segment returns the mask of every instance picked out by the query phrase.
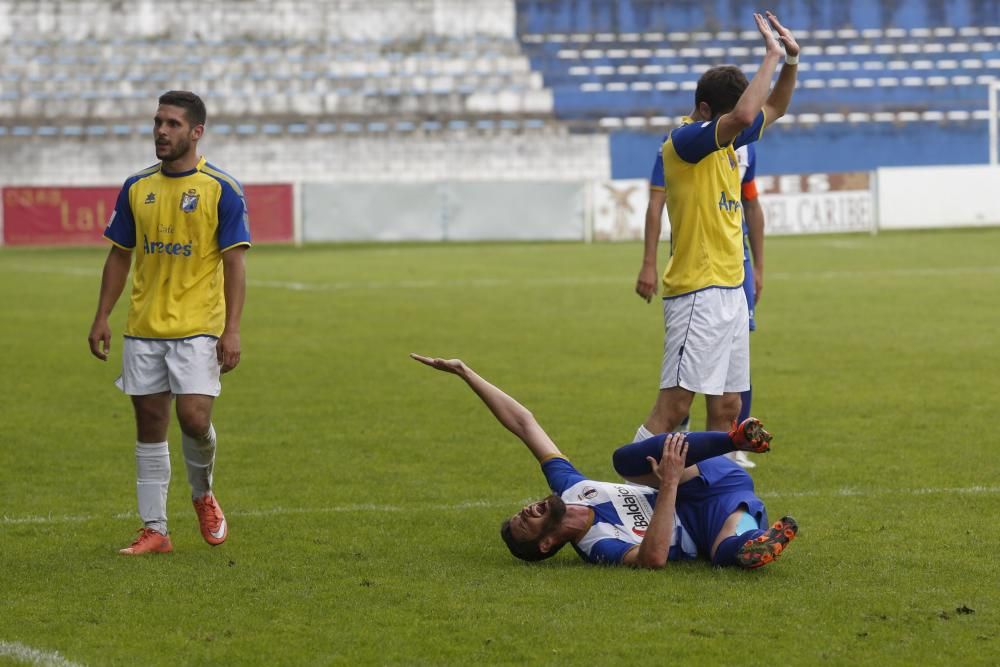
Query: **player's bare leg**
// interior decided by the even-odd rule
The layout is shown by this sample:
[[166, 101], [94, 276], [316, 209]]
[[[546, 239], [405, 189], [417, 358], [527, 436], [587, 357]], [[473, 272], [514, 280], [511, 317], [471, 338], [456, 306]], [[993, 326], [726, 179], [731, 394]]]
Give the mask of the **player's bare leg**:
[[170, 416], [170, 402], [171, 396], [169, 392], [137, 396], [131, 396], [135, 414], [137, 434], [137, 440], [141, 442], [158, 442], [166, 440]]
[[740, 392], [728, 392], [721, 395], [706, 395], [706, 407], [707, 411], [706, 424], [706, 431], [727, 431], [731, 429], [734, 421], [736, 421], [740, 411], [741, 401]]
[[[673, 431], [689, 413], [694, 393], [681, 387], [670, 387], [659, 391], [651, 412], [641, 428], [646, 428], [647, 437], [661, 433]], [[728, 427], [719, 430], [728, 430]]]
[[[729, 392], [719, 396], [706, 396], [706, 406], [708, 414], [706, 421], [706, 430], [729, 431], [739, 416], [742, 404], [742, 398], [741, 393]], [[757, 465], [748, 458], [744, 452], [738, 451], [725, 455], [743, 468], [752, 468]]]

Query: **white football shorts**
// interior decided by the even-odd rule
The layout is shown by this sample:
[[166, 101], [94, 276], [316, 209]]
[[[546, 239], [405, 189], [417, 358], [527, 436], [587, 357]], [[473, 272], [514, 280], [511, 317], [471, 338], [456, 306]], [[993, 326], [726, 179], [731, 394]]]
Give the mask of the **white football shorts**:
[[729, 392], [743, 392], [750, 388], [748, 309], [745, 295], [741, 288], [721, 288], [713, 287], [677, 297], [663, 299], [665, 332], [660, 389], [679, 386], [692, 392], [709, 395], [719, 395]]
[[168, 391], [174, 394], [197, 394], [217, 396], [221, 393], [220, 373], [222, 368], [218, 362], [216, 350], [217, 338], [209, 336], [199, 336], [194, 338], [161, 340], [151, 339], [125, 338], [122, 357], [122, 373], [115, 383], [127, 395], [146, 395]]

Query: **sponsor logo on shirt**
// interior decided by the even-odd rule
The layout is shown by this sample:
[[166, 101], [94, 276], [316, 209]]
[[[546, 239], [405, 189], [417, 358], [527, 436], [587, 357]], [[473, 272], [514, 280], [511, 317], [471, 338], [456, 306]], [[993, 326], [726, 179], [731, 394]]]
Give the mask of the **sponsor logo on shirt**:
[[193, 188], [182, 194], [180, 209], [186, 213], [194, 212], [197, 208], [199, 197], [196, 190]]
[[185, 244], [177, 243], [165, 243], [161, 241], [149, 241], [144, 233], [143, 240], [143, 249], [145, 254], [150, 255], [166, 255], [190, 257], [192, 254], [193, 242], [189, 242]]
[[740, 201], [729, 198], [725, 191], [721, 191], [721, 195], [718, 206], [721, 211], [729, 213], [735, 212], [739, 212], [741, 208], [741, 204]]
[[639, 497], [635, 495], [631, 489], [625, 486], [616, 486], [615, 489], [618, 495], [618, 503], [616, 503], [621, 509], [623, 519], [631, 520], [632, 525], [631, 529], [634, 534], [640, 537], [643, 537], [649, 525], [649, 517], [646, 513], [643, 506], [645, 504]]

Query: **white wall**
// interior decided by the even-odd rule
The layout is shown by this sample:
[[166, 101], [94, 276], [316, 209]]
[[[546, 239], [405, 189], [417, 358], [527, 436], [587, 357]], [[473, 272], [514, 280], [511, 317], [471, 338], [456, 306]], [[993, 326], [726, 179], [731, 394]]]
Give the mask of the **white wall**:
[[391, 186], [371, 183], [355, 184], [306, 183], [302, 185], [302, 237], [303, 241], [370, 241], [583, 240], [585, 228], [585, 182], [541, 182], [529, 181], [512, 183], [484, 182], [442, 182], [431, 184], [403, 184]]
[[1000, 167], [984, 166], [948, 166], [909, 168], [884, 168], [878, 170], [878, 220], [880, 229], [903, 229], [1000, 225]]
[[[435, 134], [291, 136], [219, 136], [207, 132], [199, 148], [208, 159], [246, 183], [297, 182], [360, 182], [401, 183], [449, 181], [571, 181], [608, 179], [610, 172], [610, 155], [607, 136], [572, 134], [557, 128], [485, 134], [446, 131]], [[54, 139], [40, 138], [2, 138], [4, 160], [0, 161], [0, 185], [117, 185], [129, 175], [156, 162], [151, 137]]]

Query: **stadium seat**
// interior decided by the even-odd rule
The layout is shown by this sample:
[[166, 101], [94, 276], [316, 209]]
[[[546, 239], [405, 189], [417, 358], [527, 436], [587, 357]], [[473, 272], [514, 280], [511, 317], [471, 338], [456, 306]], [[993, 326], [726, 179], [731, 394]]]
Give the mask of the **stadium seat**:
[[[702, 72], [718, 62], [733, 62], [752, 74], [760, 56], [759, 34], [743, 25], [727, 0], [659, 4], [641, 0], [522, 0], [451, 3], [447, 12], [426, 12], [417, 3], [395, 2], [391, 15], [365, 0], [287, 0], [223, 0], [207, 5], [178, 0], [176, 14], [151, 13], [152, 0], [123, 3], [62, 3], [56, 18], [52, 3], [0, 0], [0, 59], [0, 129], [4, 137], [44, 142], [64, 137], [147, 133], [152, 100], [167, 88], [186, 87], [203, 92], [210, 109], [210, 131], [232, 142], [249, 126], [290, 148], [297, 142], [365, 136], [373, 148], [401, 136], [417, 139], [456, 132], [490, 139], [507, 151], [528, 135], [556, 157], [567, 136], [582, 137], [581, 146], [607, 145], [608, 128], [661, 129], [691, 108], [693, 86]], [[805, 141], [828, 125], [840, 129], [868, 122], [892, 127], [933, 125], [964, 138], [969, 126], [985, 132], [985, 85], [1000, 78], [1000, 6], [975, 0], [948, 0], [936, 14], [927, 2], [846, 0], [842, 3], [783, 3], [781, 17], [803, 37], [804, 55], [792, 114], [781, 130]], [[890, 138], [885, 148], [921, 160], [925, 150]], [[928, 140], [948, 160], [966, 143]], [[873, 132], [857, 159], [880, 151], [879, 134]], [[591, 172], [576, 158], [560, 177]], [[195, 28], [183, 19], [186, 10], [204, 17]], [[241, 21], [225, 20], [238, 11]]]

